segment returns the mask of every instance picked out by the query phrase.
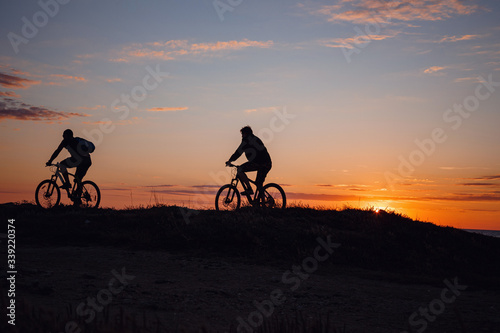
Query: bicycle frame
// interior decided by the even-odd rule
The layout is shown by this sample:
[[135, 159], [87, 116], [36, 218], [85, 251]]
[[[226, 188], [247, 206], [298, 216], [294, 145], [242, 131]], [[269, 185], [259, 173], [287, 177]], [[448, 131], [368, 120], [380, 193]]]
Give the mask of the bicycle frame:
[[272, 183], [262, 184], [262, 186], [258, 186], [256, 180], [248, 179], [249, 183], [255, 184], [256, 188], [254, 195], [248, 194], [250, 184], [242, 181], [238, 173], [238, 166], [231, 163], [226, 163], [226, 166], [235, 168], [232, 172], [231, 183], [221, 186], [216, 195], [215, 206], [217, 210], [234, 210], [239, 208], [241, 204], [241, 195], [238, 189], [238, 185], [240, 181], [245, 193], [244, 197], [246, 197], [249, 205], [254, 206], [274, 208], [286, 208], [286, 196], [283, 189], [278, 184]]
[[[57, 163], [52, 166], [56, 166], [57, 168], [53, 175], [51, 176], [51, 180], [55, 183], [57, 184], [57, 180], [59, 179], [63, 185], [65, 182], [65, 180], [60, 169], [60, 165], [61, 164]], [[70, 193], [70, 189], [68, 188], [65, 189], [68, 197], [72, 200], [73, 195], [80, 184], [80, 182], [74, 174], [68, 172], [68, 175], [74, 178], [74, 184]]]
[[[247, 194], [245, 195], [249, 203], [253, 205], [256, 201], [257, 202], [258, 195], [260, 195], [260, 188], [258, 188], [256, 182], [253, 180], [249, 178], [248, 177], [249, 182], [257, 186], [256, 187], [256, 188], [253, 199], [252, 199], [251, 195]], [[231, 182], [231, 185], [237, 188], [237, 186], [240, 181], [239, 176], [238, 178], [237, 172]], [[243, 182], [241, 182], [241, 184], [244, 190], [246, 191], [248, 190]], [[233, 195], [234, 197], [234, 192]], [[233, 199], [232, 197], [231, 200]]]

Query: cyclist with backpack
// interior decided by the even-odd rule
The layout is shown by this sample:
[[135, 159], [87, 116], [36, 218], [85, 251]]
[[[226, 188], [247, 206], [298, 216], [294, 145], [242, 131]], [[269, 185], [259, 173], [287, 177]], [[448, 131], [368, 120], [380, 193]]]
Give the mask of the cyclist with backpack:
[[60, 162], [60, 168], [65, 182], [61, 188], [64, 189], [70, 189], [71, 185], [69, 179], [67, 168], [71, 168], [76, 167], [75, 178], [75, 182], [81, 182], [86, 174], [92, 163], [91, 161], [90, 154], [94, 151], [95, 147], [91, 142], [82, 138], [74, 137], [72, 130], [66, 129], [63, 133], [63, 139], [46, 164], [47, 166], [51, 165], [53, 160], [59, 155], [63, 148], [67, 149], [72, 156]]
[[256, 184], [258, 188], [262, 187], [265, 179], [272, 166], [272, 162], [269, 153], [261, 140], [253, 134], [253, 129], [249, 126], [245, 126], [240, 131], [242, 136], [242, 140], [240, 145], [226, 163], [226, 166], [231, 165], [232, 161], [236, 160], [244, 153], [248, 161], [238, 167], [237, 174], [240, 180], [246, 185], [247, 191], [242, 192], [243, 195], [250, 195], [254, 193], [251, 187], [247, 176], [245, 172], [257, 171]]

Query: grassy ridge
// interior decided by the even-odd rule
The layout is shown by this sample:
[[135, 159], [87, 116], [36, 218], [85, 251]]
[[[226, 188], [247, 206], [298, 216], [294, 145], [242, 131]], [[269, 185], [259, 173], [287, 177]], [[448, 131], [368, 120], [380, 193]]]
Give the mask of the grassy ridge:
[[61, 207], [48, 211], [29, 204], [6, 204], [0, 206], [0, 215], [4, 221], [10, 218], [16, 218], [16, 234], [20, 244], [30, 244], [34, 246], [111, 246], [137, 249], [188, 252], [199, 255], [219, 255], [239, 257], [243, 260], [266, 264], [297, 262], [312, 254], [319, 237], [326, 239], [329, 235], [333, 242], [342, 244], [329, 259], [330, 267], [346, 266], [402, 276], [407, 280], [409, 276], [427, 278], [437, 277], [436, 282], [441, 283], [443, 278], [456, 276], [472, 285], [498, 289], [500, 284], [500, 267], [494, 263], [500, 256], [500, 239], [466, 232], [458, 229], [419, 222], [391, 212], [351, 209], [332, 211], [301, 208], [291, 208], [284, 211], [252, 209], [245, 209], [235, 212], [217, 212], [212, 210], [194, 211], [172, 206], [162, 206], [145, 209], [114, 210], [110, 209], [76, 210], [70, 207]]

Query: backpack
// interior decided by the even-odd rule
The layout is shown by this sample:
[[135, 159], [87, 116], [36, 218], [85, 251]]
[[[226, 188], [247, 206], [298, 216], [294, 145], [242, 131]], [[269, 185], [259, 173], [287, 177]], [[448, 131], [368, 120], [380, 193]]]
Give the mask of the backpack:
[[83, 155], [87, 155], [94, 152], [95, 150], [95, 146], [92, 142], [82, 138], [76, 137], [75, 138], [77, 141], [77, 149], [79, 153], [80, 151]]

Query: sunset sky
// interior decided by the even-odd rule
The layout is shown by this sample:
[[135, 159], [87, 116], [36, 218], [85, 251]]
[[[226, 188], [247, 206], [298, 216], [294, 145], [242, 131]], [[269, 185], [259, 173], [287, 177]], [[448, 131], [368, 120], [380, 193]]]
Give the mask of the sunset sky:
[[[393, 210], [419, 220], [470, 229], [500, 229], [500, 1], [421, 0], [411, 1], [371, 0], [303, 1], [283, 0], [182, 0], [56, 0], [26, 1], [2, 1], [0, 18], [0, 149], [2, 160], [0, 179], [0, 203], [33, 199], [37, 183], [51, 176], [45, 163], [62, 139], [62, 132], [67, 128], [97, 144], [87, 178], [95, 181], [102, 190], [102, 206], [120, 208], [158, 203], [196, 208], [212, 208], [216, 190], [232, 176], [224, 164], [242, 140], [238, 129], [249, 124], [266, 145], [274, 163], [266, 181], [282, 184], [290, 201], [324, 208], [371, 207]], [[68, 156], [65, 150], [56, 161]]]

